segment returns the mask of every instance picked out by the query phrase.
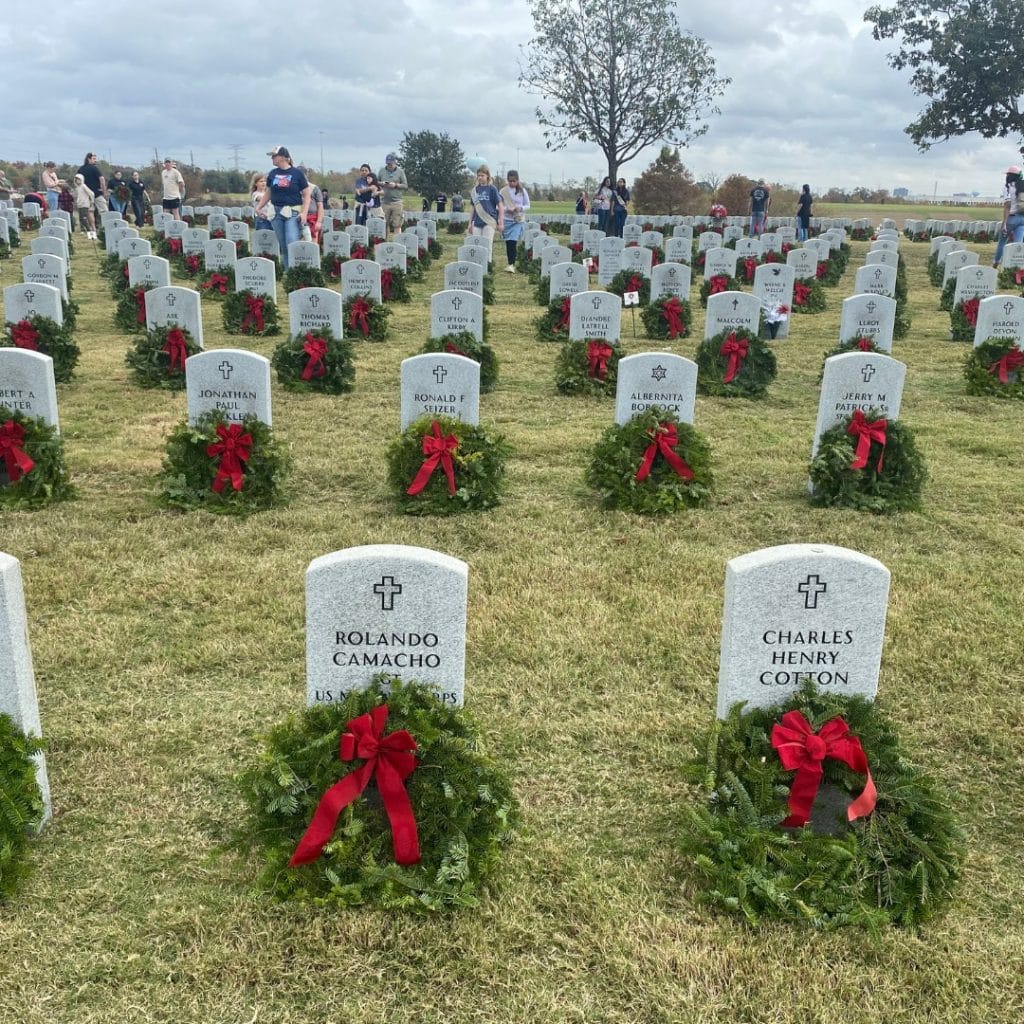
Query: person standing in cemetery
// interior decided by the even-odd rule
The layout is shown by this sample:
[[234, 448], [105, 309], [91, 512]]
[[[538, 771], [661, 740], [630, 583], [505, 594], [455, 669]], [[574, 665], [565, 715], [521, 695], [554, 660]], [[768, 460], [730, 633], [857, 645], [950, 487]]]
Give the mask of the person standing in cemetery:
[[797, 221], [797, 241], [806, 241], [808, 237], [813, 199], [808, 184], [804, 184], [799, 197], [796, 211]]
[[506, 272], [516, 274], [515, 264], [518, 244], [524, 233], [525, 212], [531, 207], [528, 192], [522, 185], [517, 170], [508, 170], [506, 177], [506, 184], [499, 193], [505, 211], [503, 237], [506, 246], [507, 262]]
[[491, 175], [488, 167], [485, 163], [479, 167], [476, 173], [477, 183], [469, 196], [473, 210], [467, 235], [484, 237], [490, 248], [496, 231], [504, 233], [504, 205], [500, 195], [491, 181]]
[[309, 207], [311, 187], [302, 170], [292, 164], [289, 149], [278, 145], [270, 153], [275, 168], [266, 175], [267, 188], [256, 210], [257, 214], [268, 207], [273, 210], [271, 224], [278, 241], [284, 268], [288, 268], [288, 245], [301, 238], [301, 225], [306, 222]]
[[409, 188], [405, 172], [398, 164], [397, 154], [387, 153], [385, 166], [377, 175], [382, 191], [381, 198], [381, 206], [386, 224], [387, 233], [389, 237], [402, 231], [404, 226], [404, 210], [401, 193]]
[[759, 179], [757, 185], [750, 191], [749, 214], [750, 219], [749, 228], [749, 236], [758, 238], [764, 232], [768, 210], [770, 206], [770, 192], [763, 179]]
[[88, 239], [97, 239], [94, 209], [95, 195], [85, 182], [83, 175], [79, 173], [74, 177], [75, 189], [75, 206], [77, 210], [80, 230], [86, 233]]
[[123, 174], [121, 170], [116, 170], [108, 184], [109, 196], [109, 202], [111, 209], [122, 214], [126, 211], [128, 203], [128, 195], [127, 184], [123, 179]]
[[597, 229], [607, 233], [609, 216], [611, 209], [613, 191], [610, 178], [606, 176], [602, 181], [594, 195], [592, 203], [592, 211], [597, 213]]
[[[325, 212], [323, 193], [319, 186], [314, 183], [310, 182], [310, 198], [308, 210], [305, 222], [309, 229], [310, 239], [318, 244], [320, 243], [322, 228]], [[309, 181], [309, 169], [305, 166], [300, 168]]]
[[52, 212], [57, 210], [60, 192], [61, 181], [55, 170], [55, 162], [49, 161], [45, 164], [42, 176], [42, 187], [46, 191], [47, 207], [48, 211]]
[[106, 200], [106, 182], [98, 167], [96, 154], [90, 152], [86, 154], [84, 163], [78, 170], [78, 174], [81, 174], [85, 183], [94, 194], [93, 207], [96, 213], [101, 215], [108, 211]]
[[[251, 203], [255, 211], [259, 206], [266, 190], [266, 176], [257, 172], [252, 176], [249, 187]], [[260, 214], [254, 214], [254, 230], [273, 230], [270, 220]]]
[[992, 266], [998, 268], [1001, 262], [1004, 249], [1007, 241], [1019, 242], [1024, 240], [1024, 200], [1022, 184], [1022, 172], [1019, 166], [1014, 165], [1007, 168], [1002, 196], [1003, 204], [1002, 221]]
[[73, 229], [75, 205], [75, 197], [70, 186], [64, 181], [61, 186], [61, 191], [58, 200], [58, 208], [71, 215], [72, 230]]
[[129, 196], [136, 227], [141, 228], [145, 222], [145, 207], [148, 193], [138, 171], [133, 171], [128, 184]]
[[631, 195], [624, 178], [619, 178], [612, 195], [613, 209], [613, 220], [612, 234], [617, 237], [622, 237]]
[[463, 211], [464, 201], [461, 192], [457, 192], [452, 198], [451, 202], [452, 212], [455, 213], [462, 213]]
[[436, 197], [436, 212], [441, 213], [445, 212], [448, 199], [446, 193], [440, 192]]
[[181, 220], [182, 197], [184, 193], [184, 181], [181, 174], [174, 166], [173, 161], [169, 158], [165, 158], [161, 174], [162, 186], [162, 207], [164, 212], [168, 213], [176, 220]]
[[587, 193], [585, 190], [580, 192], [576, 202], [575, 209], [576, 215], [586, 215], [589, 211], [589, 198]]
[[355, 224], [360, 225], [366, 225], [369, 210], [379, 205], [379, 188], [368, 164], [364, 163], [360, 168], [360, 175], [356, 180], [354, 188], [355, 210]]

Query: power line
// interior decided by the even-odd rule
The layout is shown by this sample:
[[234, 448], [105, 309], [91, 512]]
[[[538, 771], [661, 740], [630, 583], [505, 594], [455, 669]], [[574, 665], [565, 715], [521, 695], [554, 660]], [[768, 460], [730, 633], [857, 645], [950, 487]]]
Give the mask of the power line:
[[233, 151], [234, 163], [234, 168], [236, 172], [240, 170], [240, 153], [243, 147], [239, 144], [229, 144], [228, 148]]

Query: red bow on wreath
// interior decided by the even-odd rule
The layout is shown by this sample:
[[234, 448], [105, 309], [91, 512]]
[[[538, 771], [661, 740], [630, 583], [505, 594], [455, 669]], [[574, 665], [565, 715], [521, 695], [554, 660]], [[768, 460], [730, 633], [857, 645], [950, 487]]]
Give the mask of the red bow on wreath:
[[22, 446], [24, 442], [25, 430], [20, 424], [13, 420], [8, 420], [0, 424], [0, 457], [3, 461], [5, 469], [11, 483], [16, 482], [22, 475], [31, 471], [36, 463], [24, 452]]
[[184, 266], [187, 273], [191, 275], [198, 273], [200, 262], [199, 254], [191, 253], [184, 256]]
[[241, 329], [244, 333], [255, 326], [255, 330], [260, 334], [264, 329], [264, 296], [245, 295], [246, 312], [241, 323]]
[[127, 281], [129, 278], [129, 270], [127, 262], [122, 264], [121, 269], [123, 278]]
[[571, 301], [570, 297], [563, 297], [561, 307], [559, 320], [555, 327], [555, 333], [559, 333], [569, 330], [571, 310]]
[[682, 318], [682, 303], [678, 296], [673, 296], [663, 304], [663, 315], [668, 325], [670, 339], [674, 340], [686, 333], [686, 328]]
[[212, 273], [209, 279], [203, 283], [204, 290], [218, 290], [222, 295], [226, 295], [227, 291], [228, 278], [225, 275], [217, 273]]
[[998, 360], [992, 363], [988, 368], [989, 374], [997, 374], [1000, 383], [1009, 384], [1009, 375], [1024, 366], [1024, 352], [1015, 347], [1011, 349]]
[[331, 263], [331, 267], [328, 275], [333, 279], [339, 279], [341, 276], [341, 259], [338, 257], [333, 257]]
[[976, 326], [979, 309], [980, 301], [979, 297], [976, 297], [966, 300], [962, 304], [962, 312], [969, 325], [973, 327]]
[[749, 353], [749, 343], [747, 339], [738, 339], [734, 331], [727, 338], [720, 349], [720, 355], [727, 356], [729, 361], [722, 383], [730, 383], [736, 376], [740, 369], [743, 362]]
[[874, 350], [874, 343], [870, 338], [861, 336], [856, 340], [856, 348], [860, 350], [860, 351], [869, 352]]
[[182, 251], [182, 241], [178, 238], [170, 238], [168, 241], [168, 250], [171, 255], [176, 255]]
[[747, 257], [744, 261], [745, 280], [749, 281], [753, 281], [758, 263], [755, 257]]
[[368, 318], [371, 308], [369, 301], [365, 297], [357, 296], [352, 302], [350, 309], [349, 322], [349, 330], [355, 330], [357, 326], [362, 332], [364, 338], [368, 338], [370, 329]]
[[796, 281], [794, 284], [794, 305], [801, 306], [806, 305], [811, 291], [810, 287], [802, 281]]
[[135, 290], [136, 318], [137, 324], [144, 324], [146, 321], [146, 306], [145, 295], [146, 293], [144, 288], [139, 288]]
[[384, 301], [389, 301], [392, 295], [393, 275], [391, 269], [384, 268], [381, 272], [381, 285], [382, 297]]
[[411, 496], [421, 493], [427, 485], [438, 465], [441, 465], [447, 478], [449, 494], [453, 497], [456, 492], [455, 475], [452, 455], [458, 447], [458, 441], [454, 434], [443, 436], [437, 420], [432, 422], [432, 434], [425, 434], [422, 440], [422, 451], [425, 458], [415, 478], [406, 493]]
[[857, 446], [854, 459], [851, 463], [851, 469], [858, 470], [864, 468], [867, 464], [872, 441], [877, 441], [882, 447], [876, 467], [879, 475], [882, 471], [886, 434], [887, 420], [881, 418], [874, 421], [868, 421], [862, 410], [857, 409], [854, 413], [850, 424], [846, 430], [849, 435], [857, 438]]
[[692, 480], [694, 475], [692, 470], [674, 449], [679, 442], [676, 425], [670, 422], [662, 423], [646, 432], [653, 442], [645, 450], [641, 464], [635, 476], [637, 482], [643, 482], [650, 474], [656, 456], [659, 451], [679, 477], [687, 481]]
[[250, 433], [244, 433], [241, 425], [237, 423], [227, 425], [221, 424], [216, 427], [216, 433], [221, 441], [209, 444], [206, 449], [206, 454], [212, 458], [220, 457], [215, 478], [211, 488], [218, 493], [223, 491], [225, 484], [230, 482], [235, 491], [241, 491], [243, 483], [243, 463], [248, 461], [251, 453], [252, 437]]
[[328, 343], [320, 336], [314, 336], [311, 332], [307, 332], [303, 346], [303, 350], [309, 357], [301, 376], [303, 380], [307, 381], [314, 377], [324, 377], [326, 373], [326, 368], [323, 361], [328, 349]]
[[368, 252], [367, 248], [361, 245], [357, 245], [351, 249], [351, 258], [361, 260], [366, 259]]
[[413, 752], [419, 748], [408, 730], [398, 730], [384, 737], [389, 708], [383, 703], [367, 713], [349, 721], [339, 743], [339, 759], [345, 761], [363, 757], [366, 762], [329, 788], [321, 798], [308, 827], [299, 842], [289, 862], [289, 867], [300, 866], [317, 860], [330, 839], [341, 811], [358, 798], [373, 777], [391, 826], [395, 859], [398, 864], [409, 865], [419, 863], [420, 854], [416, 821], [404, 781], [418, 766]]
[[445, 345], [445, 351], [453, 354], [457, 354], [468, 358], [467, 353], [462, 350], [452, 342], [448, 341]]
[[728, 286], [728, 278], [723, 275], [714, 275], [709, 282], [709, 294], [712, 295], [721, 293], [726, 291]]
[[1014, 273], [1014, 283], [1019, 286], [1024, 282], [1024, 268], [1019, 268]]
[[187, 355], [186, 341], [183, 331], [178, 328], [172, 328], [168, 333], [163, 350], [169, 357], [168, 374], [178, 366], [184, 372]]
[[839, 716], [824, 724], [817, 734], [800, 711], [794, 710], [782, 715], [782, 723], [773, 725], [771, 742], [784, 768], [797, 773], [792, 783], [788, 800], [789, 816], [781, 823], [783, 827], [801, 827], [807, 823], [823, 774], [822, 763], [826, 757], [840, 761], [855, 771], [868, 776], [864, 790], [847, 808], [847, 818], [851, 822], [872, 812], [876, 806], [877, 796], [865, 753], [858, 739], [850, 735], [847, 723]]
[[627, 286], [625, 290], [627, 292], [639, 292], [641, 291], [643, 279], [640, 275], [633, 274], [630, 278]]
[[17, 347], [34, 351], [38, 350], [37, 342], [40, 336], [34, 327], [26, 318], [11, 326], [11, 337], [14, 344]]
[[816, 267], [816, 278], [820, 280], [826, 277], [828, 272], [829, 266], [828, 261], [820, 261]]
[[589, 379], [605, 380], [607, 375], [607, 364], [614, 350], [607, 342], [599, 341], [588, 341], [587, 346], [588, 375]]

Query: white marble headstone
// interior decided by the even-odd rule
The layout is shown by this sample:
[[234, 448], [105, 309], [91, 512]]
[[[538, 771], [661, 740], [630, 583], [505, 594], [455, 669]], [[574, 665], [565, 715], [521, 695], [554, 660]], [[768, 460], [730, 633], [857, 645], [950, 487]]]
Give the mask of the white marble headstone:
[[446, 335], [469, 332], [479, 341], [483, 341], [483, 301], [480, 295], [462, 290], [445, 290], [431, 295], [430, 334], [431, 338], [439, 338]]
[[3, 291], [5, 322], [15, 323], [33, 316], [47, 317], [59, 325], [63, 325], [63, 309], [59, 289], [51, 285], [43, 284], [19, 284], [6, 287]]
[[1024, 297], [999, 294], [982, 299], [979, 304], [974, 341], [975, 348], [992, 338], [1013, 339], [1018, 347], [1024, 347]]
[[574, 294], [570, 300], [570, 322], [569, 333], [570, 339], [578, 340], [600, 339], [617, 343], [621, 336], [621, 319], [622, 301], [619, 296], [609, 292], [595, 291], [585, 291]]
[[276, 302], [276, 269], [273, 260], [255, 256], [250, 256], [237, 260], [234, 267], [236, 291], [250, 291], [256, 296], [262, 296]]
[[41, 418], [49, 425], [59, 429], [58, 409], [52, 358], [46, 354], [20, 348], [0, 348], [0, 406], [27, 416]]
[[381, 266], [374, 261], [351, 259], [341, 265], [341, 291], [343, 302], [361, 296], [369, 298], [378, 303], [382, 302], [381, 281]]
[[343, 312], [341, 295], [337, 292], [326, 288], [311, 287], [296, 290], [288, 295], [289, 319], [289, 329], [292, 337], [298, 337], [310, 332], [340, 339], [344, 336]]
[[892, 348], [896, 308], [896, 301], [888, 296], [869, 293], [852, 295], [843, 301], [841, 315], [839, 333], [839, 342], [845, 342], [862, 337], [868, 337], [880, 351], [891, 352]]
[[685, 264], [666, 262], [652, 268], [650, 274], [650, 299], [652, 303], [664, 297], [673, 296], [688, 300], [691, 287], [691, 268]]
[[175, 286], [155, 288], [148, 292], [146, 298], [146, 324], [147, 330], [165, 327], [177, 327], [187, 331], [200, 349], [204, 347], [203, 339], [200, 294], [194, 290]]
[[469, 291], [483, 298], [483, 268], [474, 261], [458, 261], [444, 265], [444, 289]]
[[185, 363], [188, 422], [194, 425], [203, 414], [218, 410], [231, 422], [241, 422], [245, 416], [254, 416], [267, 425], [272, 425], [270, 363], [268, 359], [255, 353], [239, 349], [219, 349], [200, 353], [188, 358]]
[[400, 367], [401, 385], [401, 429], [405, 430], [412, 422], [427, 414], [448, 416], [470, 425], [479, 425], [480, 363], [467, 357], [450, 353], [426, 353], [403, 360]]
[[692, 360], [668, 352], [646, 352], [624, 357], [620, 360], [617, 367], [615, 423], [621, 426], [651, 406], [658, 406], [676, 414], [681, 422], [693, 424], [698, 367]]
[[759, 331], [761, 308], [761, 301], [756, 295], [737, 291], [727, 291], [708, 296], [704, 338], [708, 339], [724, 331], [731, 331], [741, 328], [747, 330], [756, 335]]

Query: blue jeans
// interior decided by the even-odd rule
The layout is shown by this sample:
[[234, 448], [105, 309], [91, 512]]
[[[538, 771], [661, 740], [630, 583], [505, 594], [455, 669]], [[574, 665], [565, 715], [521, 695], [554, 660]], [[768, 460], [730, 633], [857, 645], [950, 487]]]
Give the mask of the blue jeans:
[[1003, 251], [1007, 241], [1019, 242], [1024, 241], [1024, 214], [1011, 214], [1007, 219], [1007, 231], [999, 233], [995, 255], [993, 261], [993, 266], [999, 266], [1001, 262]]
[[608, 217], [609, 211], [604, 209], [599, 209], [597, 212], [597, 230], [607, 232], [607, 227]]
[[125, 204], [120, 201], [112, 192], [109, 197], [109, 204], [112, 210], [122, 214], [125, 210]]
[[287, 269], [289, 265], [287, 248], [290, 243], [301, 239], [301, 226], [299, 214], [293, 211], [289, 218], [283, 218], [278, 212], [280, 208], [274, 207], [275, 212], [271, 224], [277, 238], [281, 254], [283, 268]]
[[47, 190], [46, 194], [47, 202], [47, 209], [52, 212], [58, 209], [59, 192], [56, 190]]
[[755, 212], [750, 215], [749, 230], [749, 237], [759, 237], [764, 230], [766, 217], [766, 211]]
[[627, 214], [627, 210], [624, 206], [618, 205], [614, 212], [614, 220], [613, 235], [617, 237], [623, 237], [623, 230], [626, 220]]

